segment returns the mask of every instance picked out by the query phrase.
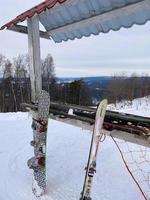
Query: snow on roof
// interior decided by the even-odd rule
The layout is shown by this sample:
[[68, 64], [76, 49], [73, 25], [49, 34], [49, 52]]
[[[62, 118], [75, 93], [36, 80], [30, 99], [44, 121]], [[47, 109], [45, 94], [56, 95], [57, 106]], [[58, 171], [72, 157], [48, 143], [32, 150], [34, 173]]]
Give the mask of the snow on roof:
[[123, 27], [128, 28], [135, 24], [145, 24], [150, 18], [150, 0], [48, 0], [44, 2], [20, 15], [10, 22], [4, 25], [1, 29], [8, 28], [13, 25], [23, 21], [28, 18], [30, 18], [37, 13], [39, 15], [39, 19], [45, 28], [49, 36], [56, 42], [60, 42], [64, 41], [71, 40], [85, 36], [89, 36], [92, 34], [97, 35], [102, 32], [102, 33], [106, 33], [112, 30], [116, 31]]

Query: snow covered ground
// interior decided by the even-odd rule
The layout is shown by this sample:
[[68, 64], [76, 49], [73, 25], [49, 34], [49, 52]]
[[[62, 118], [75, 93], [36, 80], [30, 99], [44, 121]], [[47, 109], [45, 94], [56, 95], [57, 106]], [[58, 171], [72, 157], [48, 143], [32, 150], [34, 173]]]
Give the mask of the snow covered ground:
[[111, 110], [114, 110], [124, 112], [131, 114], [133, 114], [137, 115], [150, 117], [150, 96], [147, 96], [143, 98], [138, 98], [133, 100], [132, 102], [130, 101], [126, 101], [118, 102], [117, 105], [111, 104], [107, 107]]
[[[91, 136], [90, 132], [81, 130], [81, 129], [52, 120], [49, 120], [48, 135], [47, 163], [48, 171], [47, 169], [48, 185], [47, 200], [79, 200], [80, 193], [82, 189], [84, 179], [85, 171], [84, 169], [87, 161]], [[32, 170], [28, 169], [26, 162], [33, 154], [33, 150], [29, 143], [32, 139], [31, 120], [31, 116], [27, 113], [9, 113], [5, 114], [1, 113], [0, 116], [0, 173], [0, 200], [33, 200], [34, 198], [31, 191], [32, 177]], [[94, 182], [92, 194], [93, 200], [141, 200], [143, 199], [137, 187], [129, 175], [124, 165], [117, 149], [112, 140], [108, 137], [101, 145], [97, 165], [97, 172], [94, 178]], [[150, 116], [150, 104], [144, 104], [145, 99], [142, 104], [138, 106], [138, 110], [133, 106], [129, 108], [126, 108], [127, 111], [138, 114], [138, 112], [143, 115]]]

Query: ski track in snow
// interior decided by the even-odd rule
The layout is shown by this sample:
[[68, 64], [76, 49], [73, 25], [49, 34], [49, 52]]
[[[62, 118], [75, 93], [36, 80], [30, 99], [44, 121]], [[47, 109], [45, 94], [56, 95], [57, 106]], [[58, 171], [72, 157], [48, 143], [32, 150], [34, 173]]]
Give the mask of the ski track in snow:
[[[91, 133], [75, 127], [51, 120], [49, 120], [47, 150], [47, 172], [48, 188], [47, 195], [41, 198], [38, 198], [38, 200], [79, 200], [81, 190], [83, 186], [85, 171], [84, 169], [86, 165], [88, 157], [88, 153], [90, 145]], [[32, 138], [31, 117], [26, 113], [9, 113], [5, 114], [0, 114], [0, 156], [1, 160], [0, 171], [0, 200], [36, 200], [32, 193], [31, 187], [32, 183], [32, 170], [28, 169], [27, 165], [27, 161], [33, 154], [33, 149], [29, 144]], [[111, 139], [108, 136], [104, 142], [100, 144], [100, 149], [97, 164], [97, 172], [94, 177], [94, 181], [92, 195], [93, 200], [142, 200], [142, 196], [126, 170], [122, 161], [120, 155]], [[145, 111], [139, 110], [143, 113]]]

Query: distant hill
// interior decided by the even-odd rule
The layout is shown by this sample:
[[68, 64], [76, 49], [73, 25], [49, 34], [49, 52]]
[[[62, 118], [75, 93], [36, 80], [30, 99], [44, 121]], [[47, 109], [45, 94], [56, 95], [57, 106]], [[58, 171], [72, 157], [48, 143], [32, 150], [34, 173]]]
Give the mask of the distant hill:
[[78, 77], [72, 78], [74, 77], [66, 78], [58, 78], [56, 79], [58, 83], [69, 83], [76, 80], [81, 80], [81, 79], [87, 84], [89, 89], [90, 89], [90, 94], [95, 102], [96, 104], [96, 102], [101, 100], [101, 98], [105, 96], [104, 94], [106, 93], [107, 89], [107, 87], [112, 78], [111, 76], [99, 76], [95, 77]]
[[69, 77], [65, 78], [66, 77], [61, 78], [57, 77], [57, 81], [60, 82], [65, 82], [63, 83], [67, 82], [71, 82], [75, 80], [81, 80], [81, 79], [85, 81], [86, 82], [97, 82], [101, 81], [101, 82], [110, 80], [113, 78], [110, 76], [98, 76], [96, 77], [71, 77], [67, 78]]

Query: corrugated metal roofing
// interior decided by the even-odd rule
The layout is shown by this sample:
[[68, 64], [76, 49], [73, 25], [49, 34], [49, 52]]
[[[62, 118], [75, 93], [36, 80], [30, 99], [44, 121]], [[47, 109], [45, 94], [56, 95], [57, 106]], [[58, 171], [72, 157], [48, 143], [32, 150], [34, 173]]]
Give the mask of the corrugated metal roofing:
[[[24, 20], [27, 16], [31, 17], [38, 12], [40, 21], [43, 25], [51, 38], [56, 42], [66, 41], [70, 39], [72, 40], [76, 38], [80, 38], [84, 36], [89, 36], [92, 34], [96, 35], [102, 32], [105, 33], [110, 32], [108, 31], [113, 30], [117, 31], [122, 27], [130, 28], [134, 24], [142, 24], [146, 23], [146, 21], [150, 20], [150, 0], [58, 0], [60, 1], [54, 0], [49, 0], [30, 10], [17, 17], [15, 23]], [[2, 27], [8, 27], [15, 22], [12, 22]], [[18, 17], [19, 21], [16, 21]]]
[[76, 38], [80, 38], [83, 36], [89, 36], [92, 34], [96, 35], [101, 32], [106, 33], [112, 30], [118, 30], [122, 27], [128, 28], [135, 24], [144, 24], [148, 20], [150, 20], [150, 1], [132, 0], [71, 0], [64, 3], [56, 9], [48, 10], [40, 15], [40, 20], [48, 32], [49, 36], [51, 36], [55, 42], [59, 42], [63, 41], [72, 40]]

